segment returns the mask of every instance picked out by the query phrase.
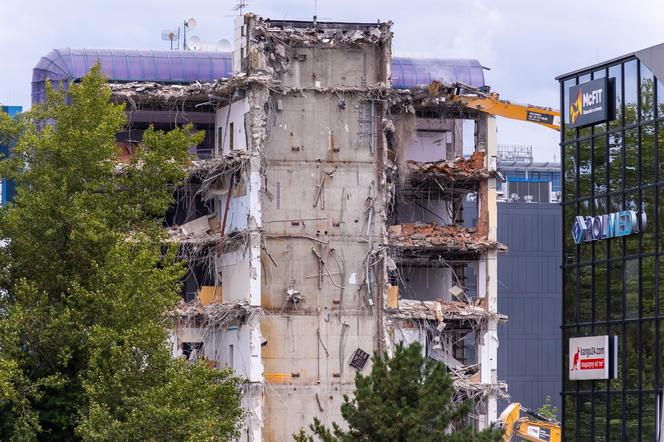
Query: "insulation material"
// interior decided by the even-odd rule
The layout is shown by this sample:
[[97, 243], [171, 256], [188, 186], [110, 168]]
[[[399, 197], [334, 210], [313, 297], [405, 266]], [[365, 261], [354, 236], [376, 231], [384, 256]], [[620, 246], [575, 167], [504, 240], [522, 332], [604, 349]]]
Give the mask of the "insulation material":
[[387, 292], [387, 302], [386, 304], [388, 308], [398, 308], [398, 299], [399, 287], [397, 286], [388, 286], [386, 290]]
[[222, 287], [218, 286], [202, 286], [198, 294], [198, 299], [203, 306], [207, 306], [212, 303], [222, 303]]

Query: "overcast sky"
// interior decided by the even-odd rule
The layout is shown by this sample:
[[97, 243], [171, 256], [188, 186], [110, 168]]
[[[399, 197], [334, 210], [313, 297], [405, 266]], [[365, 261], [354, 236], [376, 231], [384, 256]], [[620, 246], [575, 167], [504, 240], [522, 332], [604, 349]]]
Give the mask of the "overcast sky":
[[[555, 76], [590, 64], [664, 42], [664, 2], [653, 0], [559, 0], [550, 2], [525, 0], [317, 0], [317, 11], [320, 20], [360, 21], [393, 20], [393, 51], [395, 55], [446, 58], [475, 58], [491, 70], [485, 72], [486, 83], [509, 100], [559, 108], [558, 87]], [[223, 37], [232, 41], [233, 8], [238, 0], [0, 0], [0, 43], [0, 104], [29, 106], [31, 70], [40, 58], [54, 48], [68, 47], [154, 49], [168, 49], [168, 42], [160, 39], [161, 30], [175, 27], [187, 17], [196, 17], [199, 26], [191, 33], [199, 36], [203, 42], [213, 44]], [[536, 160], [544, 161], [558, 159], [558, 133], [530, 124], [498, 119], [498, 143], [533, 145]], [[269, 18], [310, 19], [314, 12], [314, 0], [248, 0], [248, 10]]]

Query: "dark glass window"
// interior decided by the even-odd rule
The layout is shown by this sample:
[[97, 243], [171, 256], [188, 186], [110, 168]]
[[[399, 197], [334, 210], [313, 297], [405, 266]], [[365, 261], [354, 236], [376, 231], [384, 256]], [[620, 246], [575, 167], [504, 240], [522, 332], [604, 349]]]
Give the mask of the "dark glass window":
[[561, 175], [559, 172], [556, 172], [552, 173], [552, 178], [551, 183], [552, 181], [552, 191], [559, 192], [561, 189]]
[[625, 100], [624, 107], [625, 119], [624, 123], [626, 127], [637, 123], [638, 109], [638, 85], [637, 64], [637, 60], [632, 60], [624, 64], [624, 92]]
[[609, 162], [608, 166], [609, 172], [609, 190], [613, 192], [615, 191], [622, 190], [623, 182], [623, 153], [622, 133], [611, 133], [608, 138], [609, 150]]
[[616, 118], [609, 122], [609, 128], [612, 129], [619, 127], [622, 127], [622, 106], [623, 102], [622, 85], [622, 65], [616, 65], [609, 68], [609, 79], [614, 79], [613, 83], [615, 92], [615, 106]]
[[625, 262], [624, 277], [626, 305], [625, 314], [626, 318], [634, 318], [639, 316], [639, 259], [632, 259]]
[[576, 178], [577, 174], [576, 165], [577, 164], [576, 147], [575, 143], [564, 145], [564, 150], [565, 158], [563, 163], [564, 165], [564, 172], [565, 200], [574, 200], [577, 198], [576, 187]]
[[596, 195], [599, 194], [606, 193], [608, 189], [607, 168], [608, 164], [607, 159], [607, 155], [606, 148], [607, 150], [606, 135], [601, 135], [593, 138], [593, 173], [594, 191]]
[[641, 181], [642, 185], [654, 184], [656, 180], [657, 163], [656, 156], [656, 145], [655, 128], [654, 124], [648, 124], [641, 127], [640, 157], [641, 159]]
[[624, 140], [625, 176], [625, 187], [629, 188], [638, 187], [638, 182], [639, 157], [638, 155], [638, 128], [634, 128], [625, 131]]
[[592, 166], [591, 162], [592, 152], [590, 139], [580, 142], [579, 149], [579, 198], [587, 197], [591, 195], [591, 182]]
[[652, 121], [655, 117], [655, 85], [653, 73], [642, 63], [640, 65], [640, 104], [641, 102], [640, 110], [641, 120], [645, 122]]
[[664, 86], [659, 78], [656, 82], [657, 86], [657, 118], [663, 118], [664, 116]]
[[523, 171], [509, 171], [505, 173], [505, 175], [507, 180], [522, 179], [526, 178], [525, 172]]

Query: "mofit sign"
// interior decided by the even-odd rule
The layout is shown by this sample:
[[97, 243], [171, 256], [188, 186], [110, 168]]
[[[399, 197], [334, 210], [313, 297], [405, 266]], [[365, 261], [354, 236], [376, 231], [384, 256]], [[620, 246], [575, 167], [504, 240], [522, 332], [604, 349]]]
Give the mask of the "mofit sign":
[[615, 94], [612, 86], [614, 83], [613, 79], [601, 78], [574, 86], [569, 89], [569, 93], [570, 105], [568, 110], [569, 114], [569, 122], [568, 127], [575, 128], [606, 121], [614, 118], [615, 111], [614, 107], [615, 99]]
[[568, 372], [570, 380], [608, 379], [617, 377], [617, 336], [605, 336], [596, 336], [573, 338], [569, 338], [569, 351]]
[[577, 216], [572, 227], [572, 235], [576, 244], [631, 235], [638, 233], [646, 228], [647, 222], [647, 218], [645, 212], [640, 212], [640, 225], [638, 221], [639, 214], [632, 210], [626, 210], [605, 215], [584, 217], [582, 216]]

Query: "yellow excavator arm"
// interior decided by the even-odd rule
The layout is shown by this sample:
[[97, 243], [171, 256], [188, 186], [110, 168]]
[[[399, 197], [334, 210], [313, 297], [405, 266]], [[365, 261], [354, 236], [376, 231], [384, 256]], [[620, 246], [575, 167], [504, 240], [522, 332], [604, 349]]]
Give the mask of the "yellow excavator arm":
[[500, 98], [499, 93], [489, 92], [484, 88], [477, 88], [459, 83], [447, 85], [434, 81], [429, 86], [429, 92], [436, 96], [441, 96], [448, 102], [458, 104], [466, 108], [482, 111], [486, 113], [516, 120], [532, 122], [556, 130], [560, 130], [560, 111], [551, 108], [514, 103]]
[[[558, 422], [548, 419], [538, 414], [523, 407], [518, 403], [512, 403], [502, 412], [498, 419], [498, 424], [504, 431], [503, 438], [504, 442], [510, 442], [516, 439], [534, 442], [561, 442], [561, 428]], [[522, 411], [532, 417], [521, 417]]]

